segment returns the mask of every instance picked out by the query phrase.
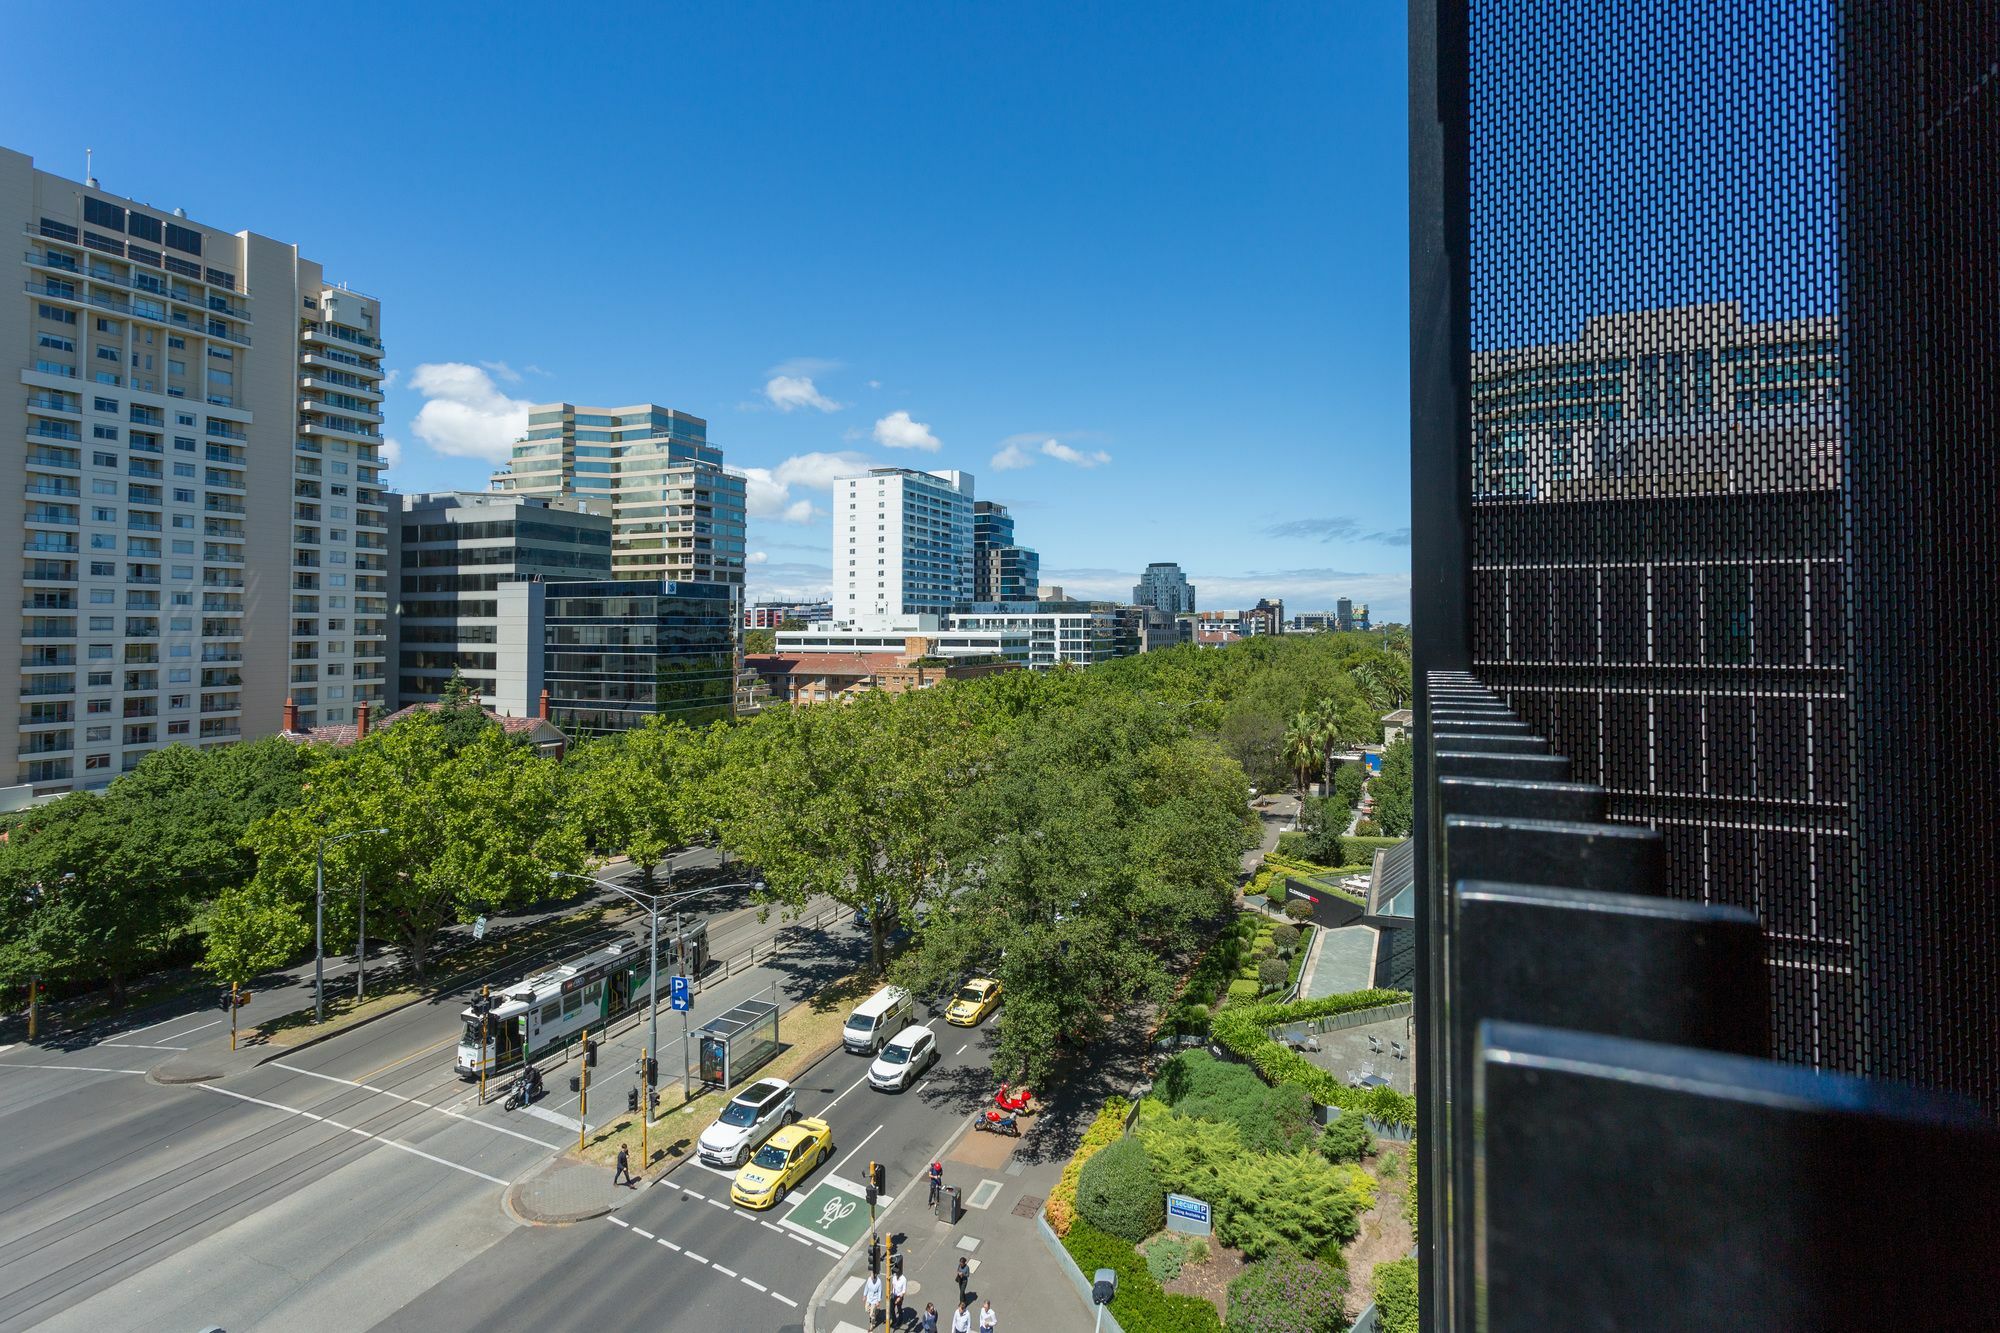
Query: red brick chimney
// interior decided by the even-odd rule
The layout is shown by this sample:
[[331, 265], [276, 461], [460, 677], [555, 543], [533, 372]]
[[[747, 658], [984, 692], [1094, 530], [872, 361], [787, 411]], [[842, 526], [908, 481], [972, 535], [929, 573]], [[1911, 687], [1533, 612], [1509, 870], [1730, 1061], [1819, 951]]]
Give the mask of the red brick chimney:
[[283, 731], [288, 734], [295, 734], [299, 731], [298, 718], [298, 709], [292, 698], [288, 696], [285, 701], [283, 712]]
[[368, 734], [370, 714], [370, 705], [366, 700], [358, 704], [356, 712], [357, 728], [356, 738], [357, 742]]
[[551, 699], [550, 692], [546, 687], [540, 691], [538, 717], [541, 721], [548, 721], [550, 717], [550, 703]]

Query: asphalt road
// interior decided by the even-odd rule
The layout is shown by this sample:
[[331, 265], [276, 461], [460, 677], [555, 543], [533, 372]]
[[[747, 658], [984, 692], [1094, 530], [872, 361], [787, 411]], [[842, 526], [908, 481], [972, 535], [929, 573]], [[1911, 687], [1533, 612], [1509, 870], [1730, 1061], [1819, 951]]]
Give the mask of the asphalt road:
[[[166, 1087], [145, 1080], [149, 1065], [228, 1036], [214, 1009], [198, 1009], [85, 1043], [0, 1050], [0, 1328], [124, 1329], [366, 1328], [394, 1317], [516, 1235], [557, 1236], [581, 1230], [519, 1229], [499, 1208], [503, 1188], [573, 1141], [561, 1125], [474, 1104], [475, 1091], [450, 1068], [464, 995], [414, 1005], [326, 1042], [214, 1083]], [[743, 910], [709, 918], [713, 952], [720, 959], [791, 930], [793, 951], [709, 988], [718, 1004], [730, 989], [810, 988], [812, 978], [866, 947], [845, 920], [819, 936]], [[570, 1285], [562, 1272], [517, 1275], [522, 1283]], [[440, 1319], [445, 1327], [467, 1326], [461, 1311]]]

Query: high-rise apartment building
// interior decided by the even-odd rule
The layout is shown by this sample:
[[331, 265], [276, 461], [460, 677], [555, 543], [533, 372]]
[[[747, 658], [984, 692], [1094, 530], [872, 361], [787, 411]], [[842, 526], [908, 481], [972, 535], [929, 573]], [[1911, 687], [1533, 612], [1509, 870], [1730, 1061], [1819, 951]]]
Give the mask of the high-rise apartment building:
[[523, 615], [502, 615], [501, 586], [529, 581], [607, 579], [611, 572], [612, 525], [607, 501], [484, 492], [443, 492], [402, 496], [397, 614], [398, 644], [398, 707], [437, 700], [454, 673], [462, 673], [487, 707], [508, 716], [527, 716], [537, 708], [539, 685], [530, 680], [529, 661], [538, 675], [543, 636]]
[[837, 479], [834, 485], [833, 540], [834, 615], [842, 624], [920, 615], [944, 615], [973, 596], [974, 477], [959, 471], [926, 472], [900, 468], [875, 468], [865, 476]]
[[981, 602], [1036, 600], [1040, 569], [1038, 551], [1016, 544], [1014, 521], [1004, 505], [982, 500], [974, 503], [974, 600]]
[[791, 621], [809, 625], [824, 623], [832, 619], [832, 606], [830, 602], [764, 601], [745, 607], [742, 626], [746, 629], [776, 629]]
[[289, 692], [305, 726], [350, 721], [356, 701], [383, 702], [387, 636], [388, 507], [380, 489], [381, 313], [376, 300], [333, 283], [294, 247], [247, 231], [232, 233], [38, 169], [28, 156], [0, 148], [0, 214], [24, 236], [22, 298], [0, 303], [0, 354], [10, 362], [0, 408], [23, 428], [0, 445], [0, 515], [23, 539], [0, 553], [0, 581], [24, 588], [21, 614], [0, 619], [20, 666], [12, 681], [20, 727], [0, 733], [0, 776], [40, 794], [99, 787], [167, 743], [219, 744], [276, 730]]
[[515, 444], [509, 466], [493, 475], [494, 491], [546, 497], [567, 495], [608, 502], [613, 516], [613, 569], [616, 577], [742, 585], [745, 560], [746, 498], [744, 478], [724, 470], [722, 451], [708, 443], [705, 420], [652, 403], [610, 408], [553, 403], [532, 406], [526, 436]]
[[1151, 607], [1174, 615], [1195, 612], [1195, 588], [1186, 578], [1176, 562], [1153, 562], [1148, 565], [1134, 589], [1133, 603], [1143, 607]]
[[657, 718], [698, 727], [733, 716], [739, 661], [741, 590], [735, 585], [623, 579], [617, 581], [520, 583], [503, 586], [500, 607], [503, 618], [541, 627], [541, 681], [530, 685], [536, 698], [545, 687], [551, 698], [549, 717], [573, 738], [627, 730]]
[[1355, 629], [1354, 605], [1349, 597], [1337, 599], [1335, 616], [1337, 629], [1344, 632]]

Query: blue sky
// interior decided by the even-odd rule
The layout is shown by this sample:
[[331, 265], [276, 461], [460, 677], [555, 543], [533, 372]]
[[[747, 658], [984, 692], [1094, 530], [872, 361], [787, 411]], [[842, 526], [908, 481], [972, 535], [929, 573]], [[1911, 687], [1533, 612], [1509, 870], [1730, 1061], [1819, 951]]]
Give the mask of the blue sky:
[[[1077, 594], [1124, 596], [1147, 561], [1179, 560], [1212, 608], [1272, 595], [1309, 610], [1350, 594], [1384, 618], [1408, 617], [1406, 41], [1401, 7], [1382, 5], [635, 5], [615, 22], [582, 5], [494, 23], [494, 7], [356, 4], [308, 19], [290, 6], [228, 6], [167, 23], [157, 8], [101, 2], [83, 67], [65, 4], [15, 5], [0, 58], [0, 142], [79, 177], [88, 145], [105, 189], [297, 243], [335, 279], [380, 297], [395, 382], [387, 406], [398, 490], [483, 486], [528, 401], [659, 402], [703, 416], [731, 466], [752, 472], [752, 595], [804, 595], [827, 586], [826, 481], [861, 461], [974, 472], [980, 496], [1012, 505], [1021, 540], [1042, 552], [1044, 578]], [[60, 92], [62, 68], [106, 96]]]

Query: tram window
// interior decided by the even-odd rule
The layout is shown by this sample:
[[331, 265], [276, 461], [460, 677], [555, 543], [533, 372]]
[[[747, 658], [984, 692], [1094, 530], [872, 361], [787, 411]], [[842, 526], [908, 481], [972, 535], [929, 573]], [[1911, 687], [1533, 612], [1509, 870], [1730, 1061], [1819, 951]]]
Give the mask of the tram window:
[[593, 1006], [597, 1004], [601, 997], [603, 988], [602, 983], [593, 983], [586, 987], [583, 994], [585, 1002]]
[[561, 1002], [551, 1002], [542, 1008], [539, 1019], [540, 1025], [546, 1025], [554, 1023], [559, 1019], [561, 1012]]
[[563, 997], [563, 1013], [565, 1017], [573, 1017], [581, 1012], [582, 1006], [582, 997], [580, 993], [573, 992]]

